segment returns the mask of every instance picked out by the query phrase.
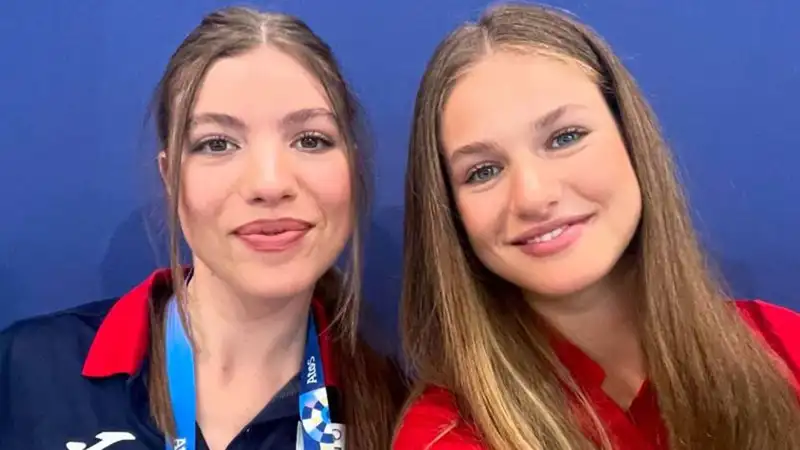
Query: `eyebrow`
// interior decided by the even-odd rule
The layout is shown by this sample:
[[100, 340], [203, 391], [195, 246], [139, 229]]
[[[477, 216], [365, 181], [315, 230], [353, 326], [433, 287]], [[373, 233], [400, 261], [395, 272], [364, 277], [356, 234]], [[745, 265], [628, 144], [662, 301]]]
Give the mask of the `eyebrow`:
[[228, 114], [209, 112], [190, 117], [189, 126], [190, 129], [204, 124], [216, 124], [226, 128], [232, 128], [238, 130], [243, 130], [247, 129], [246, 124], [240, 119], [234, 116]]
[[[243, 120], [237, 117], [223, 113], [207, 112], [191, 117], [189, 124], [190, 128], [205, 124], [215, 124], [240, 131], [246, 130], [247, 126]], [[279, 120], [279, 127], [286, 128], [301, 125], [315, 118], [324, 117], [334, 121], [335, 117], [331, 111], [323, 108], [304, 108], [289, 113]]]
[[570, 110], [579, 109], [585, 109], [585, 106], [577, 104], [564, 104], [550, 111], [537, 119], [533, 123], [533, 127], [535, 130], [539, 130], [550, 127], [562, 117]]
[[476, 141], [460, 147], [453, 152], [450, 158], [451, 164], [455, 164], [458, 160], [474, 155], [487, 153], [497, 149], [497, 145], [495, 143], [487, 141]]
[[[577, 104], [564, 104], [550, 111], [536, 119], [532, 123], [532, 127], [538, 131], [550, 127], [566, 114], [569, 110], [576, 109], [585, 109], [585, 106]], [[455, 150], [450, 158], [451, 163], [454, 163], [460, 159], [473, 155], [496, 151], [498, 146], [494, 143], [489, 141], [477, 141], [465, 145]]]
[[333, 113], [327, 109], [321, 108], [304, 108], [290, 113], [285, 116], [279, 121], [282, 128], [289, 128], [294, 126], [301, 125], [315, 118], [325, 118], [335, 122], [335, 117]]

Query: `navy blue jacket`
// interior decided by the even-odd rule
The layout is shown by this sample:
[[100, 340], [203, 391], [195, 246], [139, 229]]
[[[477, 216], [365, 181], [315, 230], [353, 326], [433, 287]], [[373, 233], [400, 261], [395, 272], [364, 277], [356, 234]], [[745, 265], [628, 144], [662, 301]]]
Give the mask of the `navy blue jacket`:
[[[171, 291], [168, 271], [159, 271], [121, 298], [92, 303], [69, 310], [18, 322], [0, 333], [0, 450], [161, 450], [165, 448], [164, 439], [151, 418], [147, 387], [147, 357], [150, 333], [150, 306], [154, 296], [169, 296]], [[287, 385], [229, 445], [228, 450], [294, 450], [298, 421], [299, 380], [295, 380]], [[207, 450], [206, 445], [198, 428], [197, 440], [198, 450]], [[325, 343], [321, 337], [320, 343], [323, 348], [323, 365], [327, 371], [330, 360], [325, 361]]]

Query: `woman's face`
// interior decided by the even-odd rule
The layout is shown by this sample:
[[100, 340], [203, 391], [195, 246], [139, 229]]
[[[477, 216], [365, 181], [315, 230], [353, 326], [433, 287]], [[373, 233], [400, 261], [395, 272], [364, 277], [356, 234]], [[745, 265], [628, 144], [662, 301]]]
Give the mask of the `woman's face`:
[[315, 77], [291, 57], [273, 48], [264, 46], [243, 55], [219, 60], [209, 69], [201, 86], [191, 116], [187, 147], [182, 158], [179, 209], [181, 226], [197, 267], [203, 266], [239, 294], [257, 297], [289, 297], [310, 291], [322, 274], [332, 266], [348, 240], [353, 228], [350, 174], [346, 149], [324, 90]]
[[554, 57], [497, 52], [487, 57], [474, 66], [458, 81], [444, 107], [442, 117], [441, 141], [459, 214], [476, 255], [491, 271], [534, 295], [558, 297], [577, 293], [605, 279], [631, 241], [640, 220], [641, 198], [639, 186], [615, 120], [602, 94], [588, 72], [576, 63]]

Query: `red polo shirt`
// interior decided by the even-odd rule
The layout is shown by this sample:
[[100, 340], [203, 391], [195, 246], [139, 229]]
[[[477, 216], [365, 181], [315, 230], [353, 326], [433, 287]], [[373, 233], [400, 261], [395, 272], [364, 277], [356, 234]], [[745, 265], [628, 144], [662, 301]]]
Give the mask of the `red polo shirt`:
[[[586, 394], [619, 450], [667, 450], [667, 436], [657, 404], [656, 396], [649, 383], [645, 382], [628, 410], [621, 409], [601, 388], [605, 375], [603, 369], [576, 346], [565, 340], [560, 340], [554, 347], [554, 351]], [[461, 420], [452, 395], [444, 389], [430, 386], [410, 407], [404, 418], [394, 446], [394, 450], [484, 450], [477, 433], [471, 425]], [[800, 314], [784, 308], [759, 301], [739, 301], [735, 304], [745, 321], [786, 364], [794, 376], [793, 383], [800, 394]], [[437, 440], [443, 431], [453, 427], [449, 431]]]

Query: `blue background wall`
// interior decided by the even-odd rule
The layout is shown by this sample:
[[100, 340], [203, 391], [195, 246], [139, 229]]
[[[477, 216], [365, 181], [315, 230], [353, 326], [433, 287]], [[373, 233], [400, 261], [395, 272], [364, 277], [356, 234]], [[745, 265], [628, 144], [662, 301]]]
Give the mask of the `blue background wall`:
[[[5, 0], [0, 20], [0, 106], [0, 306], [0, 326], [22, 317], [120, 294], [166, 260], [158, 245], [163, 226], [153, 142], [142, 126], [147, 100], [171, 52], [205, 12], [230, 2], [205, 0], [114, 0], [46, 1]], [[800, 61], [800, 4], [794, 0], [670, 0], [595, 0], [551, 2], [574, 12], [600, 31], [614, 46], [636, 76], [660, 116], [667, 135], [679, 157], [703, 237], [739, 296], [759, 296], [800, 310], [800, 293], [795, 286], [800, 274], [800, 206], [797, 201], [800, 160]], [[408, 127], [416, 86], [430, 53], [449, 28], [477, 15], [486, 0], [406, 0], [393, 2], [368, 0], [286, 0], [251, 3], [299, 14], [333, 46], [370, 115], [377, 141], [375, 217], [368, 257], [367, 288], [371, 306], [381, 311], [381, 321], [370, 324], [391, 341], [399, 283], [403, 180]]]

